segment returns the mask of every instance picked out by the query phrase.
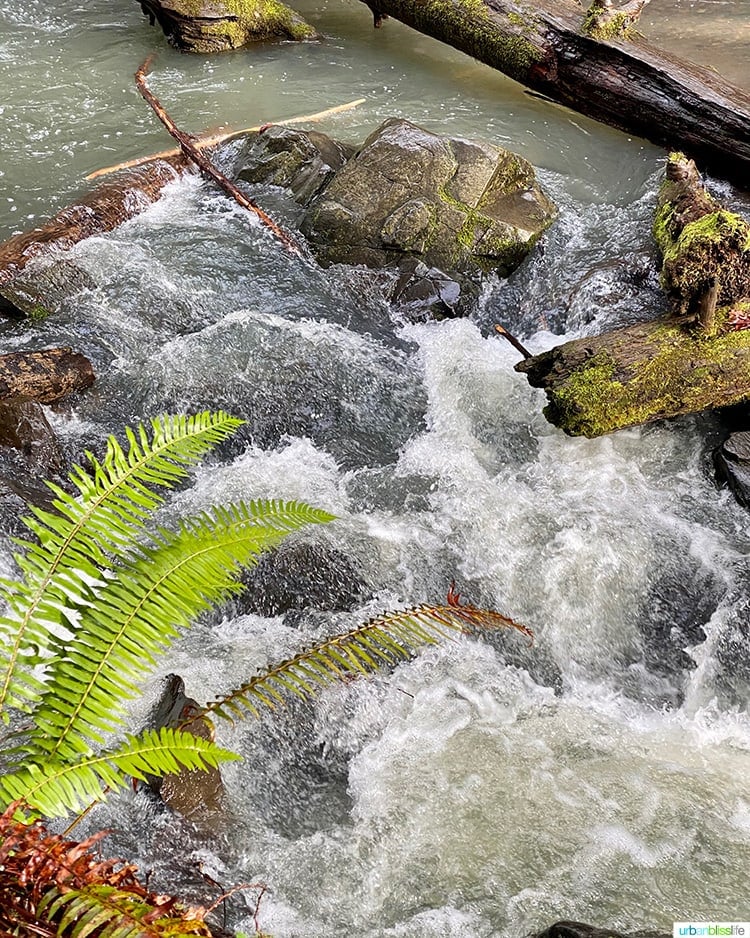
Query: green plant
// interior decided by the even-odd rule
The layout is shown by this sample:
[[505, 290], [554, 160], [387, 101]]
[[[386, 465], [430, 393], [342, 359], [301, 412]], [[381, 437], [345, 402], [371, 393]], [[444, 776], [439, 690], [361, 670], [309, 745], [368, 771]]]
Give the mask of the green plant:
[[[6, 826], [40, 815], [61, 816], [89, 805], [131, 780], [214, 766], [237, 755], [179, 727], [120, 734], [127, 701], [140, 693], [139, 687], [169, 644], [198, 614], [239, 590], [237, 574], [263, 551], [306, 524], [331, 522], [333, 515], [301, 503], [264, 500], [219, 507], [183, 521], [173, 530], [154, 526], [152, 516], [163, 500], [162, 490], [172, 488], [209, 449], [235, 431], [242, 422], [221, 412], [155, 418], [149, 428], [126, 429], [127, 451], [111, 436], [103, 462], [86, 453], [91, 468], [75, 467], [70, 478], [78, 493], [75, 497], [52, 484], [54, 512], [36, 508], [25, 521], [35, 540], [19, 541], [19, 579], [0, 582], [9, 611], [0, 618], [0, 714], [11, 727], [0, 747], [5, 772], [0, 779], [0, 801], [6, 809]], [[419, 646], [462, 631], [510, 626], [532, 634], [501, 614], [462, 603], [452, 589], [446, 604], [389, 612], [344, 634], [331, 637], [256, 676], [210, 703], [197, 716], [214, 714], [231, 720], [282, 703], [287, 693], [306, 698], [328, 684], [409, 658]], [[71, 884], [38, 896], [40, 913], [61, 914], [59, 933], [86, 938], [91, 922], [115, 922], [109, 935], [130, 935], [116, 924], [151, 915], [143, 895], [93, 875], [73, 896]]]
[[262, 551], [303, 525], [331, 521], [331, 515], [296, 502], [258, 501], [217, 508], [182, 522], [175, 531], [147, 525], [163, 498], [161, 492], [186, 476], [189, 467], [242, 423], [224, 413], [189, 416], [166, 416], [153, 420], [150, 429], [127, 430], [127, 452], [111, 437], [102, 463], [89, 454], [90, 470], [77, 466], [70, 477], [78, 493], [75, 498], [54, 485], [54, 513], [36, 508], [26, 522], [34, 537], [16, 557], [22, 578], [1, 583], [10, 611], [0, 619], [0, 712], [7, 721], [15, 712], [30, 721], [16, 747], [5, 749], [6, 772], [0, 781], [0, 796], [6, 804], [19, 799], [43, 815], [58, 816], [102, 797], [103, 789], [123, 786], [129, 777], [159, 776], [184, 768], [210, 767], [236, 756], [211, 742], [176, 729], [147, 730], [110, 744], [113, 732], [122, 723], [126, 701], [139, 693], [138, 686], [171, 641], [198, 613], [227, 598], [237, 587], [237, 574]]

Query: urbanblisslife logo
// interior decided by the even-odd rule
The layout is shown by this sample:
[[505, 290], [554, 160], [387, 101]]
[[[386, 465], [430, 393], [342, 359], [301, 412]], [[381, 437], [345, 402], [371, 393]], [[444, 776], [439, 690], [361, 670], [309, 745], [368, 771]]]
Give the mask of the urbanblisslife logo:
[[750, 922], [676, 922], [673, 926], [673, 938], [750, 938]]

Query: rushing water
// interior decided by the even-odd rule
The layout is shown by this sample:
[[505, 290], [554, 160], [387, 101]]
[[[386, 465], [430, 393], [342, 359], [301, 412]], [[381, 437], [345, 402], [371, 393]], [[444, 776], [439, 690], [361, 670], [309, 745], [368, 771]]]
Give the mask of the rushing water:
[[[351, 614], [308, 614], [294, 621], [240, 613], [205, 621], [177, 645], [160, 670], [184, 673], [191, 695], [205, 699], [312, 639], [395, 604], [442, 600], [453, 577], [470, 600], [497, 607], [535, 629], [538, 644], [469, 640], [431, 651], [396, 672], [327, 691], [313, 707], [298, 706], [220, 735], [246, 757], [225, 771], [229, 800], [227, 825], [208, 835], [130, 795], [98, 810], [90, 823], [113, 826], [112, 849], [137, 858], [161, 889], [179, 883], [208, 901], [198, 865], [223, 884], [266, 882], [259, 924], [279, 938], [316, 935], [409, 938], [518, 936], [566, 917], [624, 929], [671, 926], [672, 920], [750, 920], [750, 792], [748, 601], [749, 516], [713, 484], [709, 453], [721, 430], [711, 416], [685, 419], [592, 441], [567, 439], [540, 416], [544, 397], [513, 372], [516, 352], [493, 336], [494, 321], [525, 335], [532, 349], [660, 311], [649, 226], [663, 155], [659, 150], [531, 96], [501, 76], [394, 23], [373, 34], [367, 12], [348, 0], [296, 4], [327, 36], [321, 43], [268, 45], [226, 57], [188, 58], [168, 49], [134, 3], [4, 0], [0, 14], [1, 229], [5, 235], [28, 226], [81, 192], [86, 171], [165, 147], [164, 135], [133, 88], [131, 73], [150, 50], [159, 50], [152, 83], [180, 125], [197, 130], [220, 123], [236, 127], [318, 110], [362, 96], [367, 103], [321, 126], [355, 143], [387, 116], [403, 115], [430, 128], [506, 144], [531, 159], [562, 213], [542, 245], [509, 281], [490, 283], [473, 319], [415, 326], [395, 323], [367, 274], [342, 268], [317, 271], [287, 256], [241, 211], [194, 177], [170, 187], [159, 204], [110, 235], [82, 243], [73, 253], [95, 284], [40, 326], [2, 325], [4, 350], [61, 341], [89, 354], [102, 377], [73, 411], [62, 406], [51, 418], [71, 454], [127, 423], [163, 410], [223, 406], [249, 420], [238, 442], [174, 499], [174, 514], [241, 497], [302, 498], [336, 513], [335, 525], [314, 534], [344, 550], [367, 585], [367, 600]], [[746, 2], [652, 0], [647, 27], [749, 85]], [[252, 932], [255, 891], [230, 899], [229, 924]], [[294, 211], [280, 193], [259, 193], [284, 218]], [[721, 194], [746, 210], [744, 197], [722, 185]]]

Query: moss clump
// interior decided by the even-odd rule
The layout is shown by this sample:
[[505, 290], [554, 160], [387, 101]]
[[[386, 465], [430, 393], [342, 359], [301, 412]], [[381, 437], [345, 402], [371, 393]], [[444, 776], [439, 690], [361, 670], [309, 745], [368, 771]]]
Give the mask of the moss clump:
[[[548, 419], [569, 434], [593, 438], [613, 431], [663, 418], [736, 403], [750, 396], [750, 330], [745, 329], [726, 333], [713, 338], [690, 332], [677, 325], [661, 324], [650, 334], [649, 354], [644, 354], [625, 372], [618, 371], [615, 361], [617, 350], [596, 352], [582, 368], [572, 372], [564, 383], [548, 390], [550, 402], [544, 413]], [[718, 311], [727, 320], [725, 311]]]
[[720, 208], [687, 224], [676, 238], [673, 232], [676, 222], [674, 207], [669, 201], [655, 215], [653, 233], [663, 260], [661, 279], [663, 286], [673, 294], [687, 297], [712, 278], [717, 277], [722, 285], [721, 302], [728, 302], [742, 290], [742, 284], [750, 275], [750, 226], [741, 216]]
[[[490, 21], [490, 13], [485, 3], [480, 0], [423, 0], [415, 5], [413, 26], [417, 29], [444, 41], [518, 80], [524, 80], [533, 66], [543, 60], [543, 53], [527, 37], [503, 32], [500, 26], [484, 29], [476, 29], [476, 23], [467, 18], [466, 13]], [[534, 27], [531, 17], [525, 17], [526, 32], [530, 34]]]
[[175, 10], [187, 18], [187, 22], [176, 21], [172, 25], [171, 37], [180, 46], [196, 52], [207, 53], [239, 48], [251, 42], [279, 38], [298, 40], [310, 39], [317, 37], [317, 32], [293, 10], [278, 0], [222, 0], [222, 4], [213, 4], [209, 13], [203, 0], [180, 0]]
[[594, 0], [585, 16], [582, 28], [584, 34], [598, 40], [627, 39], [633, 24], [633, 17], [626, 13], [619, 12], [611, 13], [600, 0]]

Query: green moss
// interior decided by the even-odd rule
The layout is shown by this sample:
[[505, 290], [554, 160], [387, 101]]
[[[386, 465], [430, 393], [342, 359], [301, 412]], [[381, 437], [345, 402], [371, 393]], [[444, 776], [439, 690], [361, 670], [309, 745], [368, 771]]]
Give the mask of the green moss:
[[[208, 19], [195, 24], [200, 27], [200, 38], [190, 40], [191, 49], [200, 52], [211, 52], [238, 48], [250, 42], [282, 37], [297, 40], [314, 38], [317, 34], [296, 12], [278, 0], [222, 0], [220, 7], [225, 11], [226, 19], [218, 19], [214, 22]], [[205, 5], [204, 0], [181, 0], [180, 7], [186, 15], [199, 19], [204, 15]]]
[[[594, 0], [585, 16], [582, 29], [585, 34], [597, 40], [628, 39], [633, 19], [626, 13], [617, 13], [609, 14], [605, 7], [601, 4], [600, 0]], [[602, 23], [603, 14], [608, 14], [608, 18]]]
[[[483, 19], [489, 19], [490, 15], [486, 4], [480, 0], [423, 0], [414, 6], [412, 25], [417, 29], [444, 41], [514, 78], [523, 81], [533, 66], [543, 60], [543, 53], [527, 37], [503, 31], [501, 26], [492, 24], [492, 28], [480, 29], [465, 16], [467, 12]], [[525, 32], [530, 35], [534, 29], [533, 17], [524, 17]], [[510, 24], [517, 27], [517, 21]]]
[[[738, 402], [747, 396], [750, 385], [750, 330], [744, 329], [726, 333], [713, 338], [691, 333], [677, 325], [662, 325], [652, 333], [654, 354], [637, 362], [627, 374], [617, 374], [614, 358], [605, 351], [594, 354], [584, 368], [571, 374], [566, 383], [548, 392], [551, 401], [545, 412], [551, 422], [563, 428], [567, 434], [595, 437], [623, 428], [670, 416]], [[726, 369], [731, 361], [737, 394], [726, 393]], [[727, 309], [718, 312], [726, 321]], [[717, 388], [723, 397], [717, 402]]]
[[714, 274], [720, 265], [726, 261], [731, 245], [740, 242], [740, 252], [750, 251], [750, 225], [737, 214], [722, 209], [705, 215], [686, 225], [676, 240], [672, 233], [674, 210], [672, 203], [666, 202], [655, 216], [653, 231], [656, 242], [663, 259], [662, 282], [671, 290], [689, 292]]
[[32, 320], [37, 321], [41, 321], [49, 316], [49, 310], [40, 304], [36, 304], [28, 312], [28, 317]]

